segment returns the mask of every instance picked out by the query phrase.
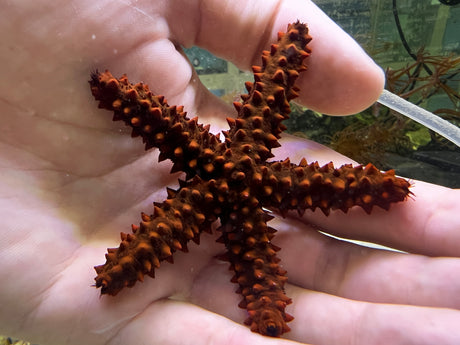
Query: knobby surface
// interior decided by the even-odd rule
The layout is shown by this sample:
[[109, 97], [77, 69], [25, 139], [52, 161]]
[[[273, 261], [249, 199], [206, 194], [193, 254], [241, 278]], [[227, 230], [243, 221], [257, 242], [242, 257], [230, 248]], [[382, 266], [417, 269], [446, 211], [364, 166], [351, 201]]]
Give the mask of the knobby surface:
[[405, 200], [410, 193], [408, 181], [395, 176], [394, 171], [381, 172], [370, 163], [366, 167], [346, 165], [336, 169], [331, 162], [321, 167], [316, 162], [308, 164], [304, 158], [296, 165], [288, 159], [281, 161], [269, 161], [273, 156], [271, 150], [279, 146], [278, 140], [285, 127], [282, 122], [290, 113], [289, 101], [297, 96], [299, 90], [295, 82], [300, 73], [307, 69], [303, 62], [311, 53], [307, 45], [311, 39], [306, 25], [299, 22], [289, 25], [286, 33], [279, 33], [278, 42], [262, 53], [262, 66], [253, 66], [254, 82], [245, 83], [249, 94], [241, 95], [243, 102], [234, 104], [238, 114], [236, 119], [228, 118], [229, 130], [224, 132], [224, 140], [209, 132], [209, 127], [198, 123], [198, 118], [188, 118], [182, 107], [168, 105], [163, 96], [153, 95], [146, 84], [130, 84], [126, 76], [116, 79], [108, 71], [92, 73], [90, 82], [91, 90], [100, 107], [114, 112], [114, 120], [121, 120], [132, 127], [132, 137], [141, 136], [147, 150], [154, 147], [160, 150], [159, 160], [169, 159], [174, 163], [171, 172], [182, 171], [187, 175], [177, 190], [168, 189], [168, 198], [160, 203], [155, 202], [153, 214], [142, 214], [140, 225], [132, 225], [132, 233], [121, 233], [121, 242], [119, 248], [109, 248], [104, 265], [96, 266], [96, 287], [101, 288], [102, 294], [116, 295], [122, 288], [132, 286], [146, 275], [153, 277], [162, 260], [173, 262], [173, 255], [178, 250], [186, 252], [189, 240], [199, 243], [201, 232], [211, 232], [211, 225], [219, 219], [221, 236], [217, 241], [224, 244], [226, 251], [220, 258], [229, 261], [234, 274], [231, 281], [239, 285], [237, 292], [244, 296], [239, 306], [246, 309], [248, 315], [245, 321], [252, 331], [265, 335], [277, 337], [290, 330], [287, 323], [293, 319], [284, 309], [292, 300], [284, 294], [284, 284], [287, 280], [286, 271], [281, 268], [276, 252], [281, 250], [270, 242], [277, 231], [266, 224], [272, 217], [266, 210], [274, 210], [283, 215], [292, 210], [302, 215], [306, 210], [319, 208], [327, 215], [332, 209], [340, 209], [344, 212], [354, 206], [360, 206], [369, 214], [375, 205], [388, 210], [391, 203]]

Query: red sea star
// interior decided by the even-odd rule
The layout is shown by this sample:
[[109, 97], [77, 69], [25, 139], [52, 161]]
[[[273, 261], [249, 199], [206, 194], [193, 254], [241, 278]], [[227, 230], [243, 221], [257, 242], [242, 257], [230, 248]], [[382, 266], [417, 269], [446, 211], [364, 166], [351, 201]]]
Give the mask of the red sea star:
[[101, 294], [115, 295], [123, 288], [132, 286], [146, 274], [152, 277], [163, 259], [172, 262], [172, 256], [176, 250], [186, 251], [190, 239], [198, 243], [202, 231], [210, 232], [212, 223], [219, 219], [221, 225], [218, 229], [222, 234], [218, 241], [224, 243], [227, 251], [225, 255], [235, 273], [231, 281], [239, 284], [238, 292], [243, 296], [240, 307], [247, 309], [248, 316], [245, 322], [255, 332], [270, 336], [278, 336], [290, 330], [286, 323], [293, 319], [284, 309], [292, 301], [284, 294], [284, 284], [287, 279], [286, 272], [278, 264], [280, 260], [275, 254], [279, 249], [271, 243], [276, 230], [266, 225], [272, 217], [263, 208], [278, 210], [283, 215], [290, 210], [297, 210], [301, 215], [306, 210], [319, 208], [327, 215], [331, 209], [340, 209], [346, 213], [351, 206], [359, 205], [369, 214], [374, 204], [388, 210], [391, 203], [405, 200], [410, 193], [408, 181], [394, 176], [394, 170], [383, 173], [369, 163], [366, 167], [345, 165], [337, 169], [330, 163], [320, 167], [316, 162], [308, 165], [304, 158], [296, 165], [288, 160], [267, 162], [272, 156], [271, 149], [279, 146], [278, 139], [285, 128], [281, 121], [287, 118], [290, 111], [289, 101], [297, 96], [298, 87], [293, 85], [300, 72], [307, 68], [301, 63], [311, 53], [306, 44], [311, 40], [306, 25], [298, 22], [288, 26], [287, 34], [280, 33], [276, 44], [262, 54], [263, 67], [253, 66], [255, 83], [245, 83], [249, 93], [242, 96], [243, 103], [234, 103], [238, 113], [237, 119], [227, 119], [231, 130], [224, 132], [225, 142], [220, 142], [219, 137], [209, 133], [208, 128], [197, 123], [197, 118], [188, 119], [182, 107], [169, 106], [162, 96], [154, 96], [145, 84], [130, 85], [125, 75], [117, 80], [108, 72], [92, 74], [90, 84], [92, 93], [99, 102], [99, 107], [114, 111], [114, 120], [122, 120], [133, 129], [132, 136], [142, 136], [146, 150], [156, 146], [160, 151], [159, 161], [169, 158], [174, 164], [171, 171], [183, 171], [187, 175], [178, 190], [168, 189], [168, 197], [163, 203], [154, 203], [153, 215], [142, 214], [142, 221], [139, 226], [133, 225], [131, 234], [121, 233], [121, 243], [119, 248], [108, 249], [105, 265], [96, 266], [96, 287], [101, 287]]

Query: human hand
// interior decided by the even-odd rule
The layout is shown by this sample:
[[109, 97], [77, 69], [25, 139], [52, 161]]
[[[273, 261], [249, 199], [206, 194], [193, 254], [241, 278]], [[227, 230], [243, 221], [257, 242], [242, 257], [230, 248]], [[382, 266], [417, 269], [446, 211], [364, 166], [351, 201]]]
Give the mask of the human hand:
[[[309, 69], [299, 82], [302, 92], [301, 100], [312, 108], [331, 113], [351, 113], [359, 111], [377, 98], [383, 84], [383, 75], [352, 41], [309, 2], [284, 2], [278, 9], [264, 1], [264, 6], [254, 7], [257, 2], [231, 2], [233, 7], [226, 8], [223, 1], [208, 1], [199, 7], [187, 2], [169, 0], [131, 4], [78, 1], [49, 4], [45, 1], [7, 4], [0, 14], [0, 24], [3, 41], [0, 63], [2, 67], [1, 177], [0, 181], [2, 229], [0, 247], [2, 281], [0, 292], [2, 309], [0, 316], [1, 331], [45, 345], [152, 342], [158, 344], [214, 341], [218, 343], [269, 343], [275, 341], [252, 333], [238, 322], [244, 319], [244, 311], [237, 308], [238, 298], [225, 265], [213, 258], [222, 249], [214, 243], [216, 236], [202, 236], [200, 246], [190, 246], [190, 254], [176, 254], [174, 265], [163, 264], [156, 277], [122, 292], [115, 298], [99, 296], [99, 292], [91, 286], [95, 273], [92, 266], [102, 263], [106, 247], [118, 244], [116, 233], [126, 230], [141, 211], [150, 212], [151, 202], [165, 199], [165, 187], [177, 185], [177, 175], [170, 175], [168, 162], [158, 164], [156, 151], [144, 153], [140, 143], [130, 139], [127, 132], [97, 110], [88, 90], [87, 80], [90, 69], [108, 67], [116, 74], [127, 73], [132, 80], [143, 80], [155, 91], [166, 95], [171, 104], [184, 104], [189, 114], [199, 114], [201, 123], [211, 123], [214, 131], [225, 128], [223, 118], [233, 112], [209, 94], [199, 82], [186, 59], [176, 51], [171, 40], [188, 45], [196, 44], [229, 58], [243, 68], [259, 62], [260, 49], [273, 41], [277, 31], [285, 29], [287, 23], [300, 19], [310, 24], [313, 54], [308, 63]], [[430, 236], [440, 242], [424, 246], [409, 238], [427, 226], [419, 223], [408, 228], [408, 217], [439, 210], [442, 205], [427, 208], [428, 201], [454, 199], [456, 191], [417, 183], [413, 189], [417, 201], [394, 206], [390, 213], [376, 210], [370, 217], [357, 210], [343, 218], [335, 213], [326, 219], [318, 214], [306, 214], [303, 220], [292, 218], [270, 223], [280, 231], [274, 242], [284, 248], [280, 253], [291, 282], [300, 287], [287, 284], [287, 293], [295, 300], [288, 310], [297, 318], [286, 337], [320, 344], [332, 343], [340, 333], [341, 340], [361, 337], [347, 322], [359, 322], [359, 308], [368, 307], [368, 303], [343, 300], [332, 295], [374, 301], [369, 291], [343, 290], [344, 281], [337, 279], [327, 287], [312, 271], [325, 267], [318, 243], [327, 243], [316, 231], [308, 231], [306, 222], [317, 223], [329, 231], [359, 238], [364, 237], [364, 222], [375, 230], [369, 232], [370, 239], [424, 254], [456, 256], [455, 224], [447, 224], [433, 213], [432, 224], [443, 226], [443, 233]], [[449, 287], [445, 286], [445, 278], [426, 282], [423, 294], [446, 299], [433, 305], [458, 308], [454, 278], [455, 258], [433, 262], [436, 272], [452, 275]], [[285, 136], [282, 148], [275, 152], [280, 159], [297, 152], [308, 159], [340, 162], [336, 154], [318, 145]], [[387, 286], [387, 292], [378, 296], [383, 302], [406, 304], [425, 304], [423, 296], [412, 302]], [[389, 318], [390, 323], [373, 324], [362, 330], [385, 337], [385, 326], [395, 326], [396, 318]], [[447, 328], [457, 316], [450, 316], [446, 323], [445, 311], [437, 309], [430, 314]], [[339, 256], [354, 252], [349, 245], [338, 244], [327, 253]], [[371, 250], [358, 263], [370, 265], [382, 253]], [[363, 274], [354, 265], [346, 280], [358, 284]], [[337, 274], [341, 266], [326, 266], [325, 276]], [[310, 248], [302, 254], [305, 267], [296, 262], [300, 248]], [[384, 221], [391, 225], [391, 237], [384, 233]], [[320, 319], [321, 310], [338, 309]], [[440, 284], [451, 293], [436, 294]], [[356, 312], [340, 324], [341, 318], [351, 310]], [[427, 329], [423, 324], [418, 324], [418, 335]], [[438, 328], [439, 337], [452, 335]], [[314, 324], [326, 319], [328, 328]], [[378, 262], [392, 262], [390, 254]], [[342, 91], [353, 90], [353, 100]], [[309, 247], [297, 247], [300, 238]], [[302, 289], [314, 288], [330, 295]], [[399, 310], [383, 310], [398, 316]], [[414, 263], [403, 256], [402, 262]]]

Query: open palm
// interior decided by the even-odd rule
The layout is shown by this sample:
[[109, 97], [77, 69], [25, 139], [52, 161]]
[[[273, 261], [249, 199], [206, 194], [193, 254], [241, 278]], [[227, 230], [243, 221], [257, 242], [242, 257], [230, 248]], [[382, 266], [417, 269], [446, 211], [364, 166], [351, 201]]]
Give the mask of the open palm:
[[[46, 1], [10, 2], [0, 12], [1, 55], [0, 104], [0, 275], [0, 332], [45, 344], [115, 344], [138, 343], [161, 344], [208, 343], [268, 344], [275, 341], [252, 333], [239, 323], [245, 318], [225, 264], [213, 258], [224, 249], [215, 243], [216, 235], [202, 235], [200, 246], [191, 245], [189, 254], [176, 254], [174, 265], [162, 264], [155, 279], [150, 279], [113, 297], [100, 295], [92, 286], [95, 273], [92, 267], [104, 262], [105, 248], [119, 244], [117, 234], [138, 221], [140, 211], [151, 212], [151, 203], [166, 198], [166, 186], [176, 187], [178, 175], [171, 175], [169, 162], [157, 163], [157, 150], [144, 152], [141, 143], [128, 137], [129, 131], [112, 121], [109, 114], [96, 108], [87, 83], [91, 70], [109, 68], [116, 76], [126, 72], [132, 81], [143, 80], [156, 92], [167, 96], [170, 104], [182, 104], [215, 132], [225, 127], [223, 119], [233, 113], [202, 86], [184, 56], [177, 49], [177, 44], [200, 45], [237, 63], [243, 69], [257, 62], [260, 53], [288, 23], [300, 19], [309, 23], [314, 39], [310, 68], [299, 82], [302, 92], [300, 100], [312, 108], [331, 114], [356, 112], [369, 105], [381, 91], [383, 75], [358, 46], [309, 2], [283, 1], [272, 4], [266, 1], [139, 1], [134, 5], [124, 1], [60, 1], [51, 3]], [[274, 219], [271, 224], [280, 231], [274, 242], [284, 249], [279, 253], [290, 278], [286, 293], [295, 300], [288, 311], [296, 317], [287, 336], [301, 342], [328, 344], [345, 341], [370, 344], [392, 339], [394, 343], [457, 343], [460, 336], [455, 328], [460, 320], [459, 278], [460, 230], [458, 218], [458, 192], [417, 182], [413, 189], [417, 200], [394, 206], [390, 213], [376, 209], [371, 217], [356, 209], [346, 215], [336, 212], [329, 217], [308, 211], [303, 218]], [[275, 158], [318, 160], [340, 164], [348, 159], [313, 143], [285, 136]], [[318, 234], [318, 228], [337, 235], [374, 241], [422, 255], [410, 255], [364, 248]]]

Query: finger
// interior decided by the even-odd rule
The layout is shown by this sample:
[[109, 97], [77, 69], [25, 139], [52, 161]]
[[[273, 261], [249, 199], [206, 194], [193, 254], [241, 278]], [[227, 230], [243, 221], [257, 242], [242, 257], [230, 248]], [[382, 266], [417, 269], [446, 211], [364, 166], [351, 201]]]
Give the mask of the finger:
[[328, 218], [319, 212], [309, 212], [304, 215], [305, 220], [318, 226], [322, 229], [334, 235], [377, 243], [405, 251], [433, 256], [460, 256], [460, 218], [451, 216], [460, 213], [460, 205], [456, 202], [460, 194], [460, 190], [455, 190], [422, 182], [417, 180], [410, 189], [415, 195], [404, 202], [392, 205], [389, 212], [375, 207], [371, 215], [367, 215], [364, 211], [359, 208], [352, 209], [346, 214], [340, 211], [332, 212]]
[[394, 345], [402, 344], [407, 345], [456, 344], [460, 343], [460, 334], [457, 329], [460, 321], [460, 312], [452, 309], [431, 308], [360, 302], [353, 301], [321, 293], [305, 290], [289, 285], [287, 291], [295, 301], [293, 313], [295, 318], [291, 326], [292, 331], [290, 335], [293, 340], [310, 342], [316, 344], [344, 344], [348, 343], [359, 344], [381, 344], [390, 343]]
[[284, 132], [280, 141], [281, 147], [274, 149], [273, 152], [275, 156], [274, 160], [283, 160], [289, 157], [291, 162], [297, 164], [304, 158], [310, 163], [316, 161], [322, 166], [332, 161], [334, 165], [338, 167], [344, 164], [349, 164], [358, 165], [358, 163], [326, 146], [310, 140], [301, 138]]
[[253, 64], [260, 64], [260, 54], [262, 49], [267, 49], [271, 43], [276, 42], [277, 31], [285, 31], [287, 24], [298, 20], [308, 23], [313, 40], [309, 45], [313, 52], [307, 63], [309, 68], [298, 81], [301, 91], [300, 101], [312, 109], [329, 114], [349, 114], [358, 112], [368, 107], [377, 99], [383, 88], [384, 76], [382, 71], [364, 52], [357, 43], [310, 1], [293, 0], [277, 1], [209, 1], [202, 1], [199, 14], [191, 7], [198, 8], [192, 1], [187, 7], [180, 1], [172, 3], [168, 22], [180, 22], [182, 25], [171, 25], [172, 36], [184, 45], [198, 45], [237, 64], [240, 68], [247, 69]]
[[[460, 279], [456, 279], [456, 273], [460, 268], [460, 259], [448, 258], [430, 258], [419, 255], [410, 255], [403, 253], [366, 247], [343, 241], [318, 233], [316, 230], [292, 221], [287, 224], [285, 220], [272, 221], [274, 227], [280, 229], [273, 242], [282, 249], [279, 253], [283, 266], [288, 272], [289, 282], [305, 288], [352, 299], [380, 303], [406, 304], [460, 309], [460, 298], [458, 294], [460, 287]], [[285, 231], [287, 227], [292, 228], [300, 227], [298, 231]]]
[[219, 315], [185, 302], [170, 300], [162, 300], [152, 304], [141, 314], [134, 319], [119, 332], [109, 343], [111, 345], [145, 343], [162, 345], [193, 344], [205, 344], [228, 345], [232, 344], [251, 345], [263, 345], [277, 344], [281, 345], [296, 344], [290, 341], [265, 337], [251, 332], [245, 327]]

